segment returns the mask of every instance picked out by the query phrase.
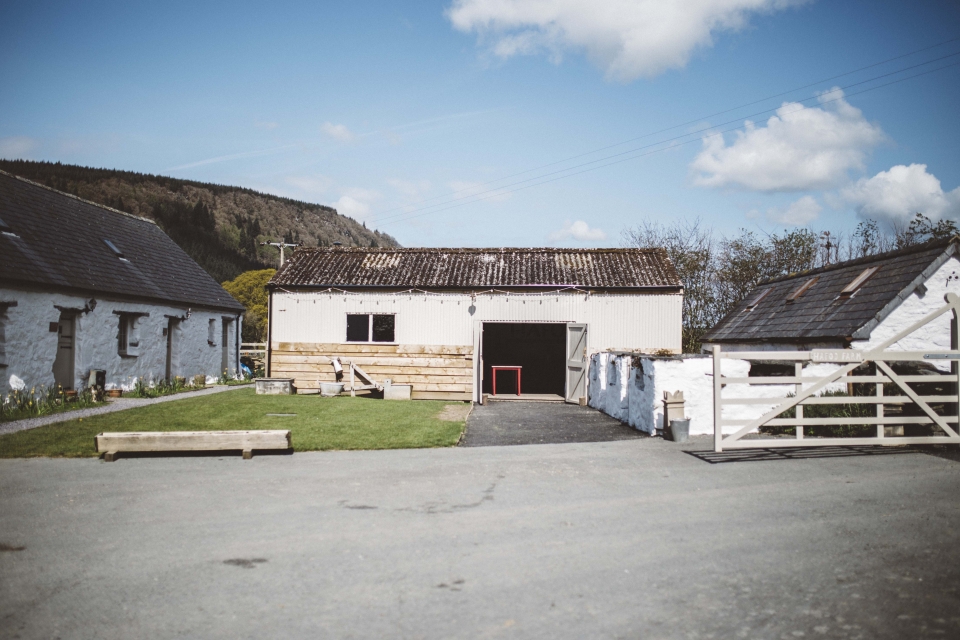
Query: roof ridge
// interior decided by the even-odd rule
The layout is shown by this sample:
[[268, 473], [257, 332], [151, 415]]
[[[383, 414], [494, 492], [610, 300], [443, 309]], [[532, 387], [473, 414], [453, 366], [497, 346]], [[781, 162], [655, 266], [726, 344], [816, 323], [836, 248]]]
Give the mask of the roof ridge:
[[115, 209], [111, 207], [74, 195], [16, 175], [0, 169], [0, 174], [5, 175], [30, 185], [44, 189], [105, 210], [114, 213], [158, 226], [154, 220]]
[[954, 236], [948, 239], [933, 240], [895, 250], [831, 264], [816, 268], [792, 273], [787, 275], [769, 279], [758, 283], [757, 287], [773, 284], [801, 277], [807, 277], [850, 267], [880, 262], [941, 247], [945, 248], [954, 243], [960, 243], [960, 236]]

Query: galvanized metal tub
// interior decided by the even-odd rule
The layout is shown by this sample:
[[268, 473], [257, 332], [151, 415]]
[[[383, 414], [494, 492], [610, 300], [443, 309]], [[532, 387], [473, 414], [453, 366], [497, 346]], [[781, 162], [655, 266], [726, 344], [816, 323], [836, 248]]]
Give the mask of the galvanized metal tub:
[[332, 397], [337, 396], [344, 390], [344, 383], [320, 383], [320, 395], [324, 397]]

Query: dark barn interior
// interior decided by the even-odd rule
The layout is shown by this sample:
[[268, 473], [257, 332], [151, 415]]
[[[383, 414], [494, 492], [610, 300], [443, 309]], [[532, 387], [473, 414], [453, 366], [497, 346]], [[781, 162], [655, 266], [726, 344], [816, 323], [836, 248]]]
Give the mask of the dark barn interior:
[[[564, 394], [566, 325], [561, 323], [484, 323], [482, 351], [484, 371], [483, 382], [483, 393], [492, 393], [491, 366], [522, 366], [521, 389], [522, 394]], [[509, 371], [502, 371], [497, 376], [497, 394], [517, 394], [516, 375]]]

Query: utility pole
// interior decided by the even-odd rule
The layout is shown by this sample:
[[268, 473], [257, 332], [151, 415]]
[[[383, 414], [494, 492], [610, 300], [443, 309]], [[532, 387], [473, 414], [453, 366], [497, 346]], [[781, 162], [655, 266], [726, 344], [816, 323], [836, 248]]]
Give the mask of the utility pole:
[[274, 246], [279, 248], [280, 254], [280, 267], [282, 267], [284, 263], [284, 248], [289, 247], [293, 248], [301, 245], [288, 243], [282, 242], [261, 242], [259, 246]]

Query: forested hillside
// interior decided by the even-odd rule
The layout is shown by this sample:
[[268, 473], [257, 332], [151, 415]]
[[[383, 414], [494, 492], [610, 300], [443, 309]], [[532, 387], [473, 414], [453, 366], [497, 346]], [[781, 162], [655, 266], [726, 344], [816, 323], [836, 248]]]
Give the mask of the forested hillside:
[[0, 169], [94, 202], [156, 221], [170, 237], [219, 282], [230, 280], [245, 271], [277, 266], [277, 250], [272, 247], [260, 247], [259, 242], [283, 240], [308, 246], [329, 246], [339, 241], [345, 246], [399, 246], [391, 236], [370, 230], [353, 219], [340, 215], [333, 208], [261, 193], [245, 188], [203, 183], [147, 174], [42, 162], [0, 160]]

